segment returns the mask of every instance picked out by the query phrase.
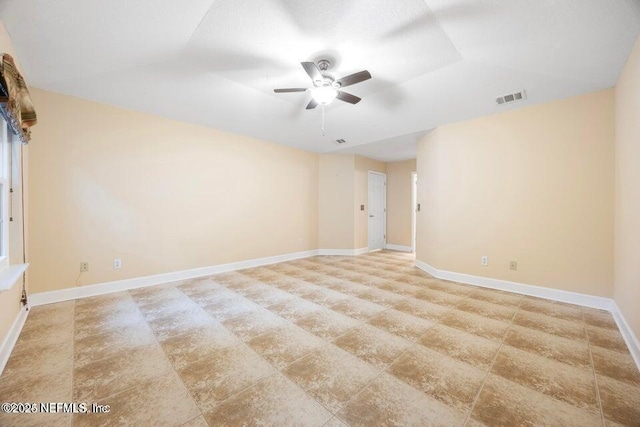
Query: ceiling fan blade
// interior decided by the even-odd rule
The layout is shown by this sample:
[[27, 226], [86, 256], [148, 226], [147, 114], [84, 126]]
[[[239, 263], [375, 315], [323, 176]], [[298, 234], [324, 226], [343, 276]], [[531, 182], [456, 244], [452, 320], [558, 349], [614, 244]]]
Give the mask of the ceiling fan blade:
[[315, 63], [313, 62], [301, 62], [301, 64], [307, 73], [314, 82], [319, 80], [322, 81], [323, 77], [319, 69]]
[[311, 100], [306, 107], [307, 110], [313, 109], [317, 107], [318, 104], [316, 100], [315, 99], [311, 99]]
[[366, 70], [360, 72], [349, 75], [336, 81], [340, 84], [340, 87], [344, 87], [352, 85], [367, 80], [371, 78], [371, 74]]
[[356, 104], [361, 101], [361, 98], [351, 94], [342, 91], [338, 91], [336, 98], [345, 102], [351, 103], [352, 104]]
[[277, 93], [282, 93], [299, 92], [303, 92], [307, 91], [307, 88], [285, 88], [283, 89], [274, 89], [274, 92]]

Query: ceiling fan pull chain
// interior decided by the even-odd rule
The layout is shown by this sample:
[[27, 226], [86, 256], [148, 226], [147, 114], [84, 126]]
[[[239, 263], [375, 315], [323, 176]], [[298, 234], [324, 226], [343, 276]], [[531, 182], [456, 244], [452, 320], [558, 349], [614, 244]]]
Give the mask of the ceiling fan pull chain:
[[322, 116], [321, 131], [322, 129], [322, 136], [325, 136], [325, 125], [324, 127], [325, 119], [325, 115], [324, 104], [321, 104]]

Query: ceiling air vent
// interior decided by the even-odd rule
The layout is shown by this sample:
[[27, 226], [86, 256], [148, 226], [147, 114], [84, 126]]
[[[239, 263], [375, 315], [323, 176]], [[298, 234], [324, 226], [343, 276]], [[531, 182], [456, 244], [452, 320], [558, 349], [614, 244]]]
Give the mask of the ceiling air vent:
[[344, 144], [347, 142], [343, 139], [338, 139], [337, 138], [336, 143], [340, 144]]
[[510, 94], [504, 95], [496, 98], [496, 103], [499, 105], [510, 103], [521, 100], [526, 99], [526, 92], [524, 90]]

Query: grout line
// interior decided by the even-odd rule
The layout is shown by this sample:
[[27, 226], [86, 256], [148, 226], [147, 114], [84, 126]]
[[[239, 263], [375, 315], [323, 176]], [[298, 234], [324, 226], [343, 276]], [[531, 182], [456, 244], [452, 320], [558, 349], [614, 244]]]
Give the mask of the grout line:
[[348, 424], [335, 415], [333, 415], [328, 421], [321, 426], [324, 427], [328, 426], [331, 421], [331, 420], [335, 419], [339, 422], [346, 425], [348, 427], [349, 427], [349, 424]]
[[[359, 395], [374, 381], [380, 377], [385, 373], [389, 373], [387, 371], [391, 365], [405, 354], [416, 345], [418, 344], [417, 341], [406, 340], [410, 342], [410, 345], [404, 350], [395, 358], [383, 368], [379, 369], [379, 373], [364, 384], [359, 390], [355, 392], [353, 396], [342, 405], [341, 406], [341, 410], [345, 407], [353, 400]], [[435, 323], [429, 327], [425, 333], [436, 325]], [[360, 360], [367, 364], [372, 365], [370, 363], [358, 358]], [[342, 421], [346, 422], [336, 414], [336, 418], [337, 417]]]
[[581, 307], [581, 315], [583, 322], [583, 326], [587, 340], [590, 362], [593, 375], [594, 379], [594, 383], [597, 401], [603, 427], [605, 426], [605, 419], [602, 407], [601, 397], [599, 391], [598, 381], [595, 369], [589, 335], [584, 316], [584, 311]]
[[[424, 333], [420, 337], [415, 340], [411, 340], [405, 339], [411, 343], [411, 344], [389, 363], [374, 377], [368, 381], [354, 394], [352, 398], [346, 401], [341, 407], [341, 409], [345, 407], [353, 400], [364, 391], [364, 389], [370, 385], [374, 381], [380, 377], [385, 373], [402, 382], [424, 394], [422, 391], [407, 383], [401, 379], [390, 373], [388, 371], [393, 364], [413, 348], [417, 346], [423, 346], [419, 342], [421, 338], [425, 335], [432, 329], [439, 325], [442, 317], [456, 308], [452, 306], [436, 321], [426, 329]], [[408, 313], [404, 313], [410, 316], [416, 317], [423, 320], [429, 320]], [[410, 296], [402, 295], [407, 299], [411, 298], [416, 299]], [[336, 415], [340, 420], [346, 422], [345, 420]], [[446, 355], [444, 356], [451, 357]], [[363, 361], [367, 363], [369, 362]]]
[[[155, 342], [147, 344], [134, 346], [134, 350], [135, 349], [146, 347], [151, 347], [155, 344], [158, 348], [163, 353], [174, 371], [173, 365], [168, 359], [156, 335], [151, 328], [144, 316], [138, 304], [132, 297], [129, 293], [129, 291], [122, 291], [127, 293], [145, 323]], [[103, 400], [123, 393], [131, 390], [140, 386], [145, 383], [153, 381], [156, 377], [144, 381], [141, 383], [139, 382], [131, 386], [121, 390], [117, 391], [106, 396], [94, 397], [94, 401]], [[115, 355], [117, 353], [114, 353], [88, 363], [94, 363]], [[74, 335], [75, 333], [75, 327], [74, 329]], [[72, 300], [75, 302], [76, 300]]]
[[202, 414], [195, 416], [179, 426], [179, 427], [183, 427], [190, 423], [196, 419], [200, 417], [202, 417], [207, 425], [208, 426], [209, 426], [208, 422], [206, 420], [203, 416]]
[[[337, 418], [342, 421], [344, 421], [337, 414], [352, 400], [374, 381], [387, 371], [388, 367], [395, 361], [416, 345], [420, 345], [416, 342], [405, 338], [404, 339], [411, 344], [391, 362], [384, 368], [379, 369], [368, 362], [334, 344], [337, 339], [349, 333], [354, 329], [363, 325], [366, 324], [388, 334], [389, 332], [375, 326], [366, 323], [372, 318], [384, 312], [391, 310], [392, 307], [385, 306], [360, 298], [356, 296], [344, 293], [325, 286], [312, 283], [302, 279], [296, 279], [319, 287], [317, 288], [326, 289], [341, 294], [347, 297], [352, 297], [367, 303], [383, 307], [385, 308], [374, 315], [362, 320], [352, 328], [349, 329], [340, 335], [327, 342], [325, 346], [313, 350], [309, 352], [287, 365], [289, 366], [311, 353], [318, 350], [331, 346], [335, 347], [358, 359], [358, 360], [371, 366], [375, 369], [379, 370], [378, 374], [362, 385], [350, 399], [340, 404], [339, 409], [335, 412], [325, 407], [322, 403], [318, 402], [320, 404]], [[343, 316], [350, 317], [331, 309], [330, 307], [324, 306], [314, 301], [305, 300], [325, 309], [327, 309]], [[348, 279], [340, 279], [342, 280], [353, 283], [357, 285], [361, 285], [369, 289], [374, 289], [383, 290], [371, 285], [366, 285], [352, 281]], [[402, 300], [416, 299], [409, 295], [405, 295], [395, 294], [402, 296]], [[304, 299], [304, 295], [311, 293], [311, 291], [298, 295], [290, 294], [299, 298]], [[438, 322], [434, 322], [430, 327], [425, 330], [425, 334], [439, 323]], [[295, 268], [306, 271], [313, 271], [295, 266]], [[401, 282], [397, 282], [403, 285], [418, 286]], [[450, 306], [446, 313], [451, 311], [455, 308]], [[283, 319], [295, 325], [295, 323], [287, 319]], [[299, 387], [308, 395], [308, 393], [300, 386], [296, 384]], [[268, 284], [276, 289], [280, 289], [273, 285]], [[288, 275], [277, 272], [281, 275], [288, 276]], [[309, 396], [313, 399], [317, 401], [313, 396]], [[390, 279], [387, 281], [397, 281]], [[383, 291], [394, 293], [393, 292], [384, 290]], [[407, 313], [404, 313], [408, 315], [413, 316]], [[254, 279], [258, 281], [260, 279]]]
[[[274, 369], [273, 373], [257, 380], [257, 381], [231, 394], [221, 401], [216, 402], [217, 407], [226, 401], [250, 388], [254, 387], [260, 382], [266, 379], [279, 374], [298, 388], [306, 395], [327, 410], [330, 414], [335, 415], [319, 401], [307, 393], [303, 388], [289, 378], [277, 367], [270, 361], [265, 358], [252, 348], [237, 335], [223, 324], [223, 322], [214, 318], [207, 313], [213, 320], [219, 323], [221, 327], [222, 327], [239, 340], [238, 346], [243, 346], [250, 351], [269, 364]], [[313, 349], [286, 365], [288, 366], [305, 357], [309, 354], [326, 346], [330, 345], [330, 343], [325, 343], [325, 345]], [[253, 303], [251, 300], [236, 292], [232, 289], [228, 288], [223, 284], [226, 289]], [[242, 313], [224, 320], [229, 320], [247, 313]], [[267, 331], [263, 333], [255, 336], [257, 337], [271, 332], [273, 331]], [[282, 319], [295, 326], [296, 325], [286, 319], [282, 318]], [[267, 308], [254, 302], [254, 304], [266, 309]], [[211, 355], [209, 355], [197, 360], [201, 360]], [[272, 313], [277, 316], [277, 314], [270, 311]], [[199, 405], [195, 404], [200, 409]], [[205, 415], [200, 411], [203, 416]], [[185, 295], [190, 298], [189, 295]], [[189, 390], [188, 387], [184, 386]]]
[[[519, 312], [531, 313], [542, 316], [549, 317], [555, 320], [570, 321], [565, 319], [541, 313], [531, 312], [526, 309], [520, 307], [522, 301], [526, 300], [526, 296], [523, 295], [521, 299], [519, 300], [517, 309], [513, 316], [512, 321], [506, 332], [503, 338], [503, 343], [508, 332], [513, 325], [513, 320], [515, 319], [515, 315]], [[554, 396], [550, 395], [538, 390], [532, 389], [531, 387], [525, 386], [512, 380], [501, 377], [508, 381], [521, 385], [530, 389], [535, 392], [543, 395], [550, 399], [563, 404], [571, 404], [565, 401], [561, 400]], [[560, 338], [575, 341], [577, 341], [571, 338], [567, 338], [543, 331], [538, 329], [522, 326], [518, 326], [538, 332], [558, 338]], [[500, 351], [503, 346], [502, 343], [498, 351]], [[531, 353], [537, 356], [544, 357], [533, 353]], [[565, 362], [553, 361], [559, 363], [563, 363]], [[574, 305], [573, 303], [568, 305]], [[498, 354], [496, 353], [496, 359]], [[482, 386], [484, 388], [484, 382]], [[570, 322], [578, 323], [573, 321]], [[586, 323], [584, 325], [586, 328]], [[567, 366], [572, 366], [571, 364]]]
[[[94, 396], [93, 401], [97, 404], [99, 399], [102, 400], [122, 393], [130, 390], [138, 386], [140, 384], [135, 384], [130, 387], [117, 391], [106, 396]], [[86, 363], [79, 367], [81, 369], [90, 364], [95, 363], [116, 355], [118, 353], [111, 353], [99, 359], [96, 359]], [[75, 324], [75, 309], [76, 303], [78, 299], [70, 300], [74, 302], [74, 330], [73, 332], [74, 338], [72, 346], [74, 347], [73, 364], [75, 369], [75, 335], [76, 331]], [[133, 348], [138, 348], [143, 347], [142, 345], [138, 345]], [[136, 306], [138, 308], [133, 298], [132, 301]], [[72, 372], [72, 382], [74, 380]], [[107, 333], [103, 331], [98, 333]], [[145, 318], [142, 316], [143, 322]]]
[[515, 318], [520, 308], [523, 298], [520, 298], [507, 328], [503, 336], [500, 344], [488, 369], [484, 379], [477, 393], [473, 402], [463, 425], [467, 426], [471, 418], [473, 411], [479, 399], [481, 393], [485, 386], [489, 376], [504, 344], [506, 337], [507, 336]]
[[[82, 368], [87, 365], [101, 361], [107, 358], [115, 356], [118, 353], [112, 352], [98, 359], [93, 359], [85, 363], [78, 368]], [[146, 326], [154, 340], [156, 339], [155, 335], [149, 325], [147, 321], [141, 311], [139, 311], [141, 316], [142, 321], [144, 321]], [[128, 349], [129, 350], [135, 349], [154, 344], [151, 343], [147, 344], [137, 344]], [[115, 331], [115, 328], [112, 332], [108, 330], [99, 332], [96, 335], [113, 332]], [[132, 325], [125, 325], [124, 328], [130, 327]], [[74, 327], [74, 342], [75, 340], [75, 325]], [[89, 337], [89, 336], [81, 338], [81, 340]], [[131, 301], [137, 306], [134, 300]], [[77, 300], [71, 300], [76, 302]], [[108, 397], [112, 395], [106, 396]], [[75, 318], [74, 321], [75, 324]], [[114, 393], [112, 394], [118, 394]]]
[[[469, 298], [473, 292], [473, 288], [469, 292], [463, 295], [455, 294], [448, 294], [453, 296], [460, 297], [460, 300], [455, 303], [457, 304], [450, 306], [446, 306], [450, 308], [436, 321], [428, 328], [425, 331], [420, 337], [415, 340], [407, 340], [412, 343], [390, 363], [382, 370], [380, 374], [368, 382], [363, 388], [358, 391], [354, 397], [345, 403], [345, 405], [362, 392], [365, 387], [384, 373], [388, 373], [388, 370], [396, 361], [410, 350], [416, 346], [423, 346], [420, 342], [421, 338], [427, 334], [432, 329], [441, 324], [441, 319], [451, 312], [456, 309], [457, 305], [461, 302]], [[414, 297], [410, 294], [405, 295], [403, 294], [397, 294], [394, 292], [385, 290], [383, 291], [394, 293], [394, 294], [403, 296], [406, 300], [412, 299], [418, 301], [424, 301]], [[421, 287], [411, 283], [399, 282], [390, 278], [389, 280], [403, 285], [404, 286]], [[405, 314], [421, 319], [431, 321], [409, 313], [403, 312]], [[428, 289], [438, 292], [447, 293], [445, 292], [427, 286]], [[394, 374], [388, 374], [401, 381], [404, 382], [401, 378], [397, 378]], [[431, 350], [443, 354], [436, 350], [430, 349]], [[452, 358], [450, 356], [445, 354], [444, 356]], [[411, 387], [415, 389], [412, 385], [408, 384]], [[379, 288], [374, 286], [374, 288], [379, 289]], [[433, 302], [427, 301], [433, 304]]]
[[[257, 383], [273, 376], [280, 374], [287, 380], [293, 383], [296, 387], [301, 389], [306, 395], [315, 401], [318, 401], [311, 396], [297, 384], [282, 373], [281, 369], [277, 367], [270, 361], [258, 353], [231, 330], [226, 327], [223, 323], [224, 322], [212, 317], [213, 320], [217, 322], [230, 333], [239, 340], [238, 346], [243, 345], [250, 351], [272, 366], [274, 370], [273, 373], [258, 380], [254, 383], [228, 396], [224, 400], [217, 402], [218, 405], [246, 390], [257, 385]], [[261, 304], [256, 303], [248, 298], [223, 284], [222, 285], [226, 289], [251, 302], [267, 310], [271, 313], [281, 318], [290, 325], [297, 326], [287, 319], [283, 318], [276, 313], [273, 313]], [[331, 344], [325, 342], [325, 345], [313, 349], [286, 365], [287, 367], [311, 353]], [[273, 332], [273, 330], [269, 330], [250, 338], [252, 339]], [[247, 313], [241, 313], [235, 316], [232, 316], [224, 320], [230, 320]], [[329, 409], [325, 407], [326, 410], [333, 415]], [[324, 407], [320, 402], [317, 403]]]
[[333, 418], [336, 416], [333, 412], [317, 399], [313, 396], [308, 393], [303, 387], [294, 381], [285, 374], [283, 372], [279, 371], [278, 373], [280, 374], [296, 388], [298, 389], [304, 394], [325, 409], [331, 415], [323, 425], [327, 423]]
[[[250, 301], [255, 303], [286, 322], [290, 325], [300, 329], [324, 342], [324, 345], [318, 347], [306, 353], [302, 356], [287, 364], [286, 367], [294, 363], [315, 351], [328, 346], [335, 346], [334, 342], [339, 338], [349, 333], [360, 326], [367, 324], [367, 321], [381, 313], [388, 311], [391, 307], [382, 306], [384, 309], [369, 317], [363, 320], [353, 318], [333, 310], [329, 307], [317, 303], [317, 302], [304, 299], [304, 296], [314, 291], [310, 291], [300, 295], [292, 294], [287, 291], [282, 290], [273, 285], [263, 282], [259, 282], [278, 290], [288, 293], [292, 296], [302, 299], [312, 304], [316, 305], [321, 309], [325, 309], [344, 317], [347, 317], [353, 320], [358, 320], [359, 322], [341, 334], [330, 339], [323, 338], [301, 327], [291, 320], [283, 317], [279, 314], [269, 310], [268, 306], [278, 304], [278, 302], [266, 306], [255, 302], [247, 298]], [[274, 332], [270, 330], [250, 338], [253, 339]], [[338, 291], [308, 282], [323, 289], [327, 289], [342, 294]], [[371, 303], [371, 302], [364, 300], [363, 301]], [[344, 295], [350, 296], [352, 295], [343, 294]]]
[[[299, 385], [286, 376], [282, 371], [287, 367], [295, 363], [299, 360], [314, 352], [331, 345], [331, 342], [328, 342], [323, 338], [309, 332], [297, 325], [292, 321], [268, 309], [269, 306], [277, 304], [278, 302], [266, 305], [255, 302], [241, 294], [237, 294], [250, 301], [258, 305], [284, 321], [286, 326], [291, 326], [296, 327], [312, 335], [319, 340], [323, 341], [323, 345], [320, 346], [313, 349], [294, 360], [286, 364], [282, 369], [275, 366], [274, 364], [258, 353], [245, 342], [240, 339], [246, 347], [268, 363], [272, 365], [276, 372], [274, 374], [280, 374], [288, 381], [301, 390], [306, 395], [315, 401], [327, 410], [332, 415], [329, 419], [333, 418], [333, 413], [330, 409], [325, 407], [322, 403], [318, 402], [314, 397], [310, 395]], [[264, 284], [272, 288], [286, 293], [294, 297], [301, 298], [303, 299], [301, 295], [297, 295], [281, 289], [269, 283], [263, 282], [250, 276], [246, 277], [250, 277], [257, 282]], [[253, 339], [273, 332], [273, 330], [269, 330], [250, 338]], [[308, 301], [322, 308], [327, 308], [312, 301]], [[229, 289], [234, 292], [236, 290], [231, 289]], [[234, 335], [233, 331], [229, 331]], [[279, 271], [278, 274], [282, 275]]]
[[[171, 369], [174, 373], [185, 389], [192, 402], [198, 410], [199, 413], [203, 418], [208, 425], [208, 422], [204, 416], [200, 407], [197, 403], [191, 392], [180, 376], [175, 367], [169, 358], [161, 344], [161, 343], [157, 335], [153, 330], [153, 329], [144, 315], [138, 304], [130, 293], [127, 291], [135, 304], [137, 309], [140, 313], [144, 321], [147, 325], [151, 332], [155, 340], [157, 346], [165, 357], [165, 359], [171, 367]], [[181, 292], [177, 287], [173, 287]]]

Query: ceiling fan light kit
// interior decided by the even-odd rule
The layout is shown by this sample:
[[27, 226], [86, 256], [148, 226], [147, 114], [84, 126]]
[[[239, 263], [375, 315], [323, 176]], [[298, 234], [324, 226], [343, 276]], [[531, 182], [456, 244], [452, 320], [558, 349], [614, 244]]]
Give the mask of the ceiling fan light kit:
[[326, 105], [330, 103], [337, 97], [338, 93], [336, 89], [331, 86], [325, 85], [320, 86], [312, 88], [310, 90], [312, 98], [318, 103], [322, 105]]
[[356, 96], [342, 91], [341, 88], [362, 82], [371, 78], [371, 74], [365, 70], [347, 76], [337, 80], [327, 72], [331, 64], [327, 59], [321, 59], [317, 63], [311, 62], [302, 62], [301, 65], [311, 79], [313, 86], [309, 88], [294, 88], [274, 89], [274, 93], [281, 93], [304, 92], [309, 91], [311, 95], [312, 99], [305, 109], [314, 109], [319, 105], [326, 105], [332, 102], [336, 98], [342, 101], [353, 104], [356, 104], [362, 99]]

